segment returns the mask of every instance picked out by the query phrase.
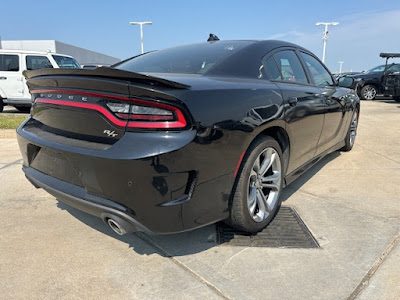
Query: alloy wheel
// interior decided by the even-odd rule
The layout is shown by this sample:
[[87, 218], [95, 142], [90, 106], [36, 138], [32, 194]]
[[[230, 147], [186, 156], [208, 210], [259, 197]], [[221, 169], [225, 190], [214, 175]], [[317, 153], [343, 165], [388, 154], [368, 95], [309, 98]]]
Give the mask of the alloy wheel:
[[373, 100], [375, 98], [376, 94], [376, 89], [372, 86], [369, 86], [365, 87], [365, 88], [363, 92], [363, 98], [367, 100]]
[[251, 170], [248, 182], [248, 191], [247, 202], [249, 214], [255, 222], [263, 222], [272, 213], [278, 202], [279, 194], [281, 190], [281, 164], [279, 154], [274, 148], [268, 147], [256, 159]]

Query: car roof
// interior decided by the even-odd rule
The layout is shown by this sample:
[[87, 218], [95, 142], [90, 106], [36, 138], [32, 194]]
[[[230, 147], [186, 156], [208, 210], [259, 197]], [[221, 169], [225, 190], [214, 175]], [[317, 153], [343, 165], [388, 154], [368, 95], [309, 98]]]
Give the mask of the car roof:
[[0, 54], [8, 53], [19, 54], [17, 53], [26, 54], [33, 54], [48, 55], [46, 54], [58, 55], [67, 57], [71, 57], [72, 59], [72, 56], [52, 52], [36, 51], [12, 49], [13, 50], [5, 49], [0, 49]]

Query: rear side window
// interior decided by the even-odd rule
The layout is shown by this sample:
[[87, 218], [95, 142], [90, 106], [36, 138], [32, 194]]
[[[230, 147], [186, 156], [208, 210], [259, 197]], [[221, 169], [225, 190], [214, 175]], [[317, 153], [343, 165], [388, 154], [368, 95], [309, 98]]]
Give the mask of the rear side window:
[[280, 70], [284, 81], [296, 82], [297, 83], [307, 84], [308, 82], [305, 72], [297, 56], [294, 51], [290, 50], [285, 50], [275, 53], [274, 56], [278, 64]]
[[34, 56], [28, 55], [30, 56], [26, 56], [26, 60], [27, 70], [35, 70], [47, 68], [53, 68], [53, 67], [49, 60], [46, 56]]
[[52, 55], [58, 66], [61, 68], [76, 69], [80, 69], [80, 65], [78, 63], [74, 58], [70, 57], [63, 56], [59, 55]]
[[0, 56], [0, 71], [12, 71], [16, 72], [19, 71], [19, 56], [17, 55], [11, 55], [3, 54], [1, 55]]
[[315, 85], [320, 87], [333, 86], [334, 84], [331, 76], [324, 66], [316, 59], [310, 55], [309, 55], [305, 53], [301, 52], [301, 55], [314, 81]]
[[274, 58], [272, 56], [265, 60], [264, 64], [264, 68], [266, 76], [269, 80], [273, 80], [274, 81], [278, 80], [282, 80], [282, 77], [278, 67]]

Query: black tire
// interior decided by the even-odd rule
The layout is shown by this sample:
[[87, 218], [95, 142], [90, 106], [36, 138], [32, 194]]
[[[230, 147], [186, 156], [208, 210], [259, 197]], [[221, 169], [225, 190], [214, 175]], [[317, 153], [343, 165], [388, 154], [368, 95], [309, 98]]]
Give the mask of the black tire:
[[22, 106], [15, 106], [15, 108], [19, 111], [23, 113], [29, 113], [31, 108], [30, 107]]
[[[358, 124], [359, 113], [359, 109], [355, 107], [349, 127], [348, 131], [345, 138], [345, 146], [339, 150], [343, 151], [349, 151], [353, 148], [357, 132]], [[354, 136], [352, 136], [352, 134], [354, 131]]]
[[400, 96], [397, 96], [393, 97], [393, 100], [397, 102], [400, 102]]
[[4, 106], [4, 104], [1, 98], [0, 99], [0, 113], [3, 112]]
[[373, 85], [366, 85], [361, 89], [360, 93], [361, 99], [366, 100], [374, 100], [377, 94], [377, 90], [375, 86]]
[[[281, 203], [280, 195], [282, 190], [283, 180], [283, 166], [282, 151], [277, 141], [269, 136], [263, 136], [256, 139], [248, 149], [242, 161], [232, 194], [230, 206], [230, 215], [226, 223], [231, 226], [239, 230], [253, 234], [262, 230], [272, 221], [280, 207]], [[272, 209], [267, 203], [266, 206], [269, 213], [264, 215], [265, 219], [257, 221], [251, 216], [250, 209], [248, 205], [248, 197], [250, 197], [251, 191], [256, 188], [255, 182], [251, 183], [252, 175], [258, 179], [262, 168], [260, 166], [258, 175], [253, 175], [256, 160], [259, 159], [259, 165], [263, 166], [261, 159], [263, 154], [266, 160], [268, 151], [272, 151], [273, 155], [278, 155], [279, 160], [275, 158], [274, 163], [267, 170], [266, 176], [271, 176], [274, 165], [280, 168], [279, 181], [279, 187], [275, 190], [267, 188], [261, 188], [258, 186], [257, 192], [253, 193], [255, 201], [253, 214], [261, 211], [258, 207], [258, 193], [261, 189], [268, 192], [268, 196], [273, 191], [276, 196]], [[259, 185], [262, 182], [256, 181]], [[271, 184], [274, 182], [270, 180]]]

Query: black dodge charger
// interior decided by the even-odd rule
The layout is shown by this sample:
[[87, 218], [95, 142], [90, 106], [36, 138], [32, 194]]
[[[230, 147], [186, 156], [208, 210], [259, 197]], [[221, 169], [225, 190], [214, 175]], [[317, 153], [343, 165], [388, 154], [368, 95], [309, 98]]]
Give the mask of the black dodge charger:
[[135, 231], [160, 234], [186, 231], [222, 220], [234, 227], [252, 233], [260, 231], [272, 220], [280, 206], [281, 190], [328, 153], [341, 149], [345, 151], [351, 150], [356, 136], [360, 104], [359, 99], [353, 90], [338, 86], [328, 70], [315, 55], [303, 48], [286, 42], [271, 41], [215, 41], [178, 47], [147, 53], [124, 61], [110, 68], [98, 68], [94, 70], [72, 70], [52, 69], [32, 71], [25, 74], [32, 97], [33, 104], [30, 117], [18, 129], [18, 141], [23, 157], [23, 170], [28, 180], [36, 187], [45, 189], [59, 200], [86, 212], [100, 217], [119, 234]]

